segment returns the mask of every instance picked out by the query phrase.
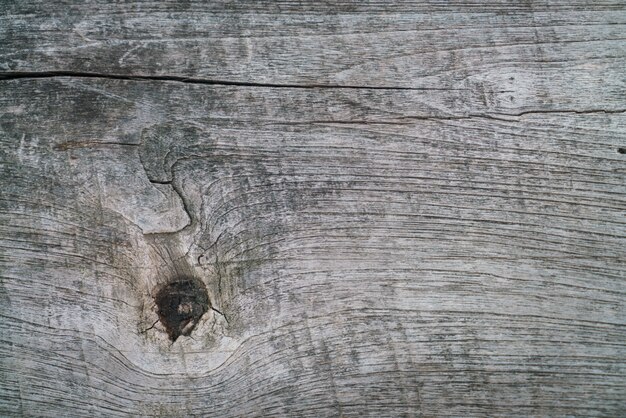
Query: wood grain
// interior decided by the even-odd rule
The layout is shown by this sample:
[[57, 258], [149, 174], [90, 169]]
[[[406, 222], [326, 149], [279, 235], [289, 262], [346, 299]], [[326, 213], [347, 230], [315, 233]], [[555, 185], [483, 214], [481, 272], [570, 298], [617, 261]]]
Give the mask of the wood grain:
[[[625, 321], [626, 191], [625, 6], [615, 1], [445, 2], [233, 2], [26, 2], [0, 4], [0, 415], [13, 416], [621, 416], [626, 412]], [[153, 303], [156, 289], [179, 276], [195, 277], [206, 286], [212, 306], [191, 334], [170, 341]]]

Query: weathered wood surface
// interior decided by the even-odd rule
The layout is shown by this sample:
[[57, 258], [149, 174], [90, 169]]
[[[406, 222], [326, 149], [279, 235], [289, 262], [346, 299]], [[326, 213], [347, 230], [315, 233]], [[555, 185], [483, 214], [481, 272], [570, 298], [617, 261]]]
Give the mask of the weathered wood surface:
[[[338, 2], [334, 4], [286, 2], [111, 2], [1, 2], [0, 7], [0, 241], [0, 413], [4, 416], [359, 416], [617, 416], [626, 414], [626, 311], [624, 307], [626, 239], [626, 7], [618, 1]], [[212, 306], [190, 335], [171, 342], [155, 310], [155, 289], [181, 276], [198, 278], [206, 287]]]

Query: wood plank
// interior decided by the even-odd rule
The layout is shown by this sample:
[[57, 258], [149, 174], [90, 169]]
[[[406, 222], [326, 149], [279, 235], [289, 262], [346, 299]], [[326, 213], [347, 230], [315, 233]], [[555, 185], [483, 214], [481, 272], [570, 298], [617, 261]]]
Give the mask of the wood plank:
[[[623, 3], [612, 1], [474, 1], [294, 3], [276, 2], [3, 2], [0, 10], [0, 416], [621, 416], [626, 410], [626, 310], [624, 305], [626, 261], [626, 119]], [[154, 300], [159, 290], [178, 278], [192, 278], [206, 288], [211, 305], [190, 334], [171, 341]]]
[[[615, 413], [623, 407], [624, 342], [624, 161], [616, 149], [623, 144], [624, 114], [533, 114], [507, 119], [412, 117], [422, 92], [225, 87], [138, 81], [56, 78], [5, 81], [8, 93], [1, 100], [4, 179], [10, 179], [3, 192], [3, 352], [6, 357], [2, 407], [5, 413], [46, 414], [70, 408], [78, 414], [303, 414], [422, 414], [426, 415]], [[200, 277], [217, 311], [210, 312], [192, 335], [171, 343], [156, 317], [152, 293], [156, 286], [182, 274]], [[146, 234], [130, 217], [107, 204], [112, 198], [139, 218], [161, 200], [145, 184], [158, 189], [172, 187], [183, 199], [192, 223], [176, 233]], [[334, 123], [328, 109], [343, 104], [343, 120]]]
[[623, 2], [553, 1], [511, 2], [507, 1], [453, 2], [339, 2], [331, 9], [322, 4], [285, 2], [200, 3], [171, 1], [122, 3], [114, 2], [87, 2], [54, 10], [46, 0], [0, 4], [1, 70], [8, 73], [62, 71], [151, 76], [177, 76], [221, 81], [278, 84], [363, 86], [430, 89], [456, 89], [466, 94], [481, 97], [485, 103], [515, 113], [535, 109], [570, 110], [624, 110], [623, 98], [626, 93], [622, 68], [626, 67], [626, 8]]

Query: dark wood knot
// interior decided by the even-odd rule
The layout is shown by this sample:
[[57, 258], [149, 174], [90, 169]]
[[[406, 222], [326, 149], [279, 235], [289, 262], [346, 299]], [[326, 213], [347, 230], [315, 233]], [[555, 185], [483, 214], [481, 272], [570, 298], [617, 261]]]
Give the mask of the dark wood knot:
[[155, 302], [158, 308], [158, 313], [159, 319], [164, 326], [170, 339], [174, 342], [181, 335], [189, 336], [202, 316], [206, 313], [210, 306], [209, 300], [206, 289], [199, 280], [190, 278], [182, 278], [169, 283], [165, 285], [160, 289], [155, 297]]

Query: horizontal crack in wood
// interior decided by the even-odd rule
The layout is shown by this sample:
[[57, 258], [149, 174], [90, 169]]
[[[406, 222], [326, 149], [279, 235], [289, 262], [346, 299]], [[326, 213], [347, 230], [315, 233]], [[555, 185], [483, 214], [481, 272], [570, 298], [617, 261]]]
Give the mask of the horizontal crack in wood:
[[418, 87], [394, 86], [343, 85], [316, 83], [305, 84], [279, 83], [263, 83], [257, 82], [235, 81], [168, 75], [133, 75], [67, 71], [44, 71], [40, 72], [0, 72], [0, 81], [22, 79], [67, 77], [84, 78], [96, 78], [122, 80], [137, 81], [167, 81], [194, 84], [253, 87], [282, 88], [307, 89], [359, 89], [382, 90], [402, 90], [425, 91], [432, 91], [467, 90], [465, 89]]

